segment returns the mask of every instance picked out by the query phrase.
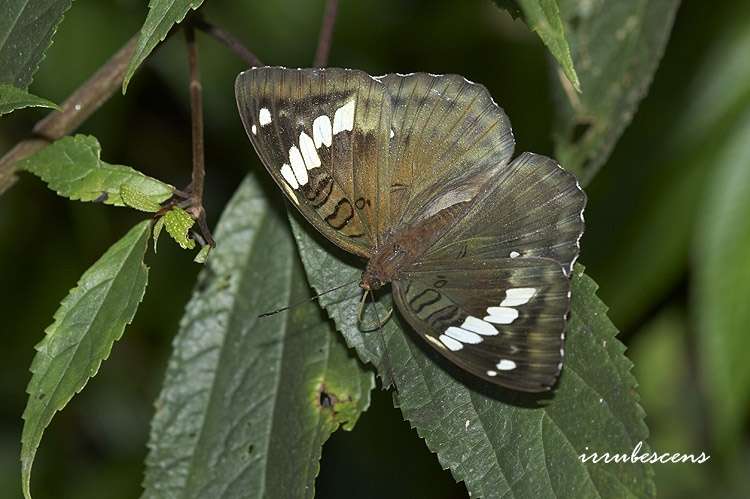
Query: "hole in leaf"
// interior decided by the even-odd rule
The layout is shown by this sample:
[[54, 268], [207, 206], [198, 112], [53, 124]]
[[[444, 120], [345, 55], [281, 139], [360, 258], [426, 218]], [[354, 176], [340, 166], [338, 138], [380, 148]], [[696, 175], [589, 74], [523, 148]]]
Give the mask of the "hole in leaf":
[[589, 121], [583, 121], [585, 122], [580, 122], [575, 125], [571, 133], [570, 141], [574, 144], [579, 143], [591, 128], [593, 124]]
[[578, 14], [577, 14], [570, 18], [569, 22], [570, 28], [571, 26], [572, 31], [576, 31], [580, 25], [582, 20], [580, 15]]
[[328, 394], [325, 390], [321, 390], [319, 398], [319, 403], [321, 407], [326, 408], [330, 408], [333, 406], [334, 402], [332, 396]]
[[250, 444], [248, 447], [247, 452], [248, 455], [251, 455], [253, 453], [254, 449], [254, 444]]

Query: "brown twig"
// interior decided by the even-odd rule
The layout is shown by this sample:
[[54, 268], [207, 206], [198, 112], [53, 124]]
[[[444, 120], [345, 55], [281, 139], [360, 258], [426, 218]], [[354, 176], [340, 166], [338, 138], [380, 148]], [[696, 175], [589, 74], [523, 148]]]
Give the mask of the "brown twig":
[[224, 45], [232, 51], [250, 67], [261, 66], [264, 65], [257, 56], [246, 47], [233, 35], [227, 31], [207, 21], [199, 15], [190, 20], [194, 27], [204, 32]]
[[120, 88], [124, 74], [138, 38], [136, 34], [96, 72], [62, 103], [59, 111], [53, 111], [35, 125], [33, 129], [33, 137], [22, 141], [17, 144], [0, 159], [0, 195], [16, 181], [15, 175], [16, 163], [38, 151], [52, 141], [59, 139], [72, 132]]
[[203, 200], [205, 173], [203, 113], [202, 92], [202, 86], [198, 66], [198, 58], [194, 28], [189, 24], [184, 27], [188, 52], [189, 74], [189, 82], [191, 113], [192, 147], [192, 179], [189, 189], [191, 205], [188, 210], [197, 221], [201, 234], [208, 244], [215, 247], [215, 243], [206, 222]]
[[337, 15], [338, 4], [338, 0], [327, 0], [316, 52], [314, 62], [314, 67], [323, 67], [327, 65], [330, 51], [335, 23]]

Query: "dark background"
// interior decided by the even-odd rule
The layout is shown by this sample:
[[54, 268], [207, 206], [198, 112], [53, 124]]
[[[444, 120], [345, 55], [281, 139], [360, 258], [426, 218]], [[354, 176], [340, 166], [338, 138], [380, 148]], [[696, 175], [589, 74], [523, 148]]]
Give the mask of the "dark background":
[[[134, 322], [98, 374], [47, 429], [33, 471], [35, 498], [130, 498], [138, 496], [153, 400], [157, 396], [173, 337], [199, 268], [187, 253], [163, 239], [158, 255], [147, 254], [151, 271], [149, 289]], [[423, 71], [460, 74], [485, 85], [512, 120], [518, 150], [552, 154], [553, 98], [547, 52], [537, 36], [487, 0], [341, 1], [330, 65], [360, 68], [372, 73]], [[19, 443], [31, 358], [58, 304], [83, 271], [140, 217], [132, 211], [72, 202], [54, 196], [39, 180], [24, 174], [20, 182], [0, 198], [0, 363], [0, 497], [20, 497]], [[695, 0], [683, 2], [663, 61], [650, 92], [612, 156], [588, 189], [590, 199], [581, 261], [600, 286], [600, 297], [611, 306], [621, 300], [612, 258], [627, 250], [629, 226], [650, 221], [638, 219], [631, 200], [647, 202], [680, 181], [681, 169], [662, 167], [659, 159], [673, 154], [666, 143], [674, 120], [692, 99], [690, 85], [728, 25], [735, 25], [746, 0], [707, 3]], [[677, 274], [643, 307], [616, 306], [610, 312], [636, 366], [653, 447], [667, 452], [707, 452], [715, 456], [707, 465], [655, 465], [661, 497], [740, 497], [748, 470], [744, 441], [731, 454], [712, 447], [705, 428], [706, 415], [690, 356], [689, 268], [680, 262]], [[190, 135], [186, 56], [181, 36], [174, 36], [137, 73], [125, 98], [118, 94], [79, 130], [101, 140], [104, 161], [128, 165], [180, 187], [189, 181]], [[455, 483], [392, 405], [389, 393], [375, 391], [372, 405], [351, 433], [337, 432], [325, 446], [317, 497], [465, 498], [464, 485]], [[30, 90], [59, 103], [139, 28], [146, 14], [145, 2], [78, 0], [66, 16]], [[235, 110], [233, 79], [244, 65], [212, 40], [198, 34], [206, 111], [207, 207], [212, 224], [246, 172], [260, 169]], [[232, 31], [267, 64], [310, 66], [315, 49], [324, 1], [285, 0], [274, 2], [209, 1], [203, 10], [210, 20]], [[24, 110], [3, 117], [0, 126], [0, 151], [5, 151], [27, 133], [44, 111]], [[683, 363], [671, 363], [675, 351], [689, 351]]]

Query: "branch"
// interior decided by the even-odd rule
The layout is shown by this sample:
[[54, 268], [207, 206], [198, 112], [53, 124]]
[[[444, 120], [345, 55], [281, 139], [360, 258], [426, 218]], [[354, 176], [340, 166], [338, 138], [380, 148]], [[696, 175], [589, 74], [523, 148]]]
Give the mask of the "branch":
[[191, 23], [198, 29], [204, 32], [224, 45], [232, 51], [250, 67], [264, 66], [257, 56], [243, 45], [236, 37], [227, 31], [207, 21], [197, 14], [195, 18], [191, 19]]
[[327, 65], [332, 41], [333, 31], [337, 14], [338, 0], [327, 0], [316, 52], [314, 62], [314, 67], [323, 67]]
[[61, 138], [73, 131], [117, 91], [121, 86], [124, 74], [138, 38], [136, 34], [96, 72], [63, 102], [59, 111], [53, 111], [35, 125], [33, 129], [33, 137], [18, 143], [0, 159], [0, 194], [6, 191], [16, 181], [15, 172], [17, 162], [35, 153], [51, 142]]
[[185, 31], [188, 53], [192, 141], [192, 179], [189, 190], [190, 196], [190, 206], [189, 211], [196, 220], [203, 237], [210, 246], [216, 246], [206, 222], [203, 200], [205, 173], [204, 136], [202, 89], [198, 66], [198, 57], [193, 25], [185, 25]]

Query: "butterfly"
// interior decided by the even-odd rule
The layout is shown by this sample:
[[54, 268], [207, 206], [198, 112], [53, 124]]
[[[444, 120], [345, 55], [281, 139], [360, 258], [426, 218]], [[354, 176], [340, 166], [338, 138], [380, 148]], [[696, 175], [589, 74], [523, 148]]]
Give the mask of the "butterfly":
[[580, 250], [586, 196], [574, 176], [546, 156], [524, 153], [512, 160], [515, 143], [508, 118], [484, 87], [457, 75], [395, 74], [373, 77], [362, 71], [336, 68], [296, 69], [256, 67], [239, 74], [234, 85], [239, 112], [248, 136], [265, 167], [290, 201], [317, 230], [342, 249], [368, 260], [359, 286], [372, 291], [391, 283], [396, 307], [412, 328], [434, 348], [457, 366], [490, 382], [520, 391], [537, 392], [552, 388], [561, 372], [565, 329], [570, 303], [570, 272]]

